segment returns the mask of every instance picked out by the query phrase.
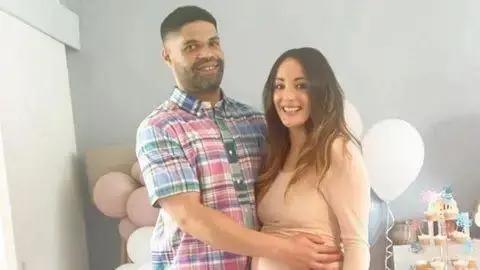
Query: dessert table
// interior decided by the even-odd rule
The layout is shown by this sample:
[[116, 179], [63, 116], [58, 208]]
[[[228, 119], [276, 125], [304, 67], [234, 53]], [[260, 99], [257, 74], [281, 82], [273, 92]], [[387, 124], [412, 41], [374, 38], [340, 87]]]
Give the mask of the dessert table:
[[[432, 258], [440, 256], [440, 249], [435, 246], [428, 246], [422, 251], [418, 253], [413, 253], [411, 250], [410, 245], [394, 245], [393, 248], [394, 264], [395, 270], [404, 270], [415, 269], [411, 267], [414, 266], [417, 261], [424, 260], [428, 260]], [[467, 255], [462, 252], [463, 246], [464, 245], [455, 243], [449, 243], [447, 252], [450, 259], [464, 259], [467, 257], [474, 258], [480, 263], [480, 239], [473, 239], [472, 242], [473, 249], [472, 253]], [[450, 267], [445, 269], [454, 269]]]

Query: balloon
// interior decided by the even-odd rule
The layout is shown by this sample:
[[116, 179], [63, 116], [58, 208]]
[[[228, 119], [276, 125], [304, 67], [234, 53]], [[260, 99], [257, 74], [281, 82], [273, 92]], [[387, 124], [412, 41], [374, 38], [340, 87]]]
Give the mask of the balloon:
[[480, 212], [476, 212], [474, 216], [474, 222], [477, 227], [480, 227]]
[[145, 263], [142, 265], [141, 266], [138, 270], [151, 270], [153, 269], [152, 262], [149, 262]]
[[127, 241], [127, 253], [131, 261], [137, 264], [141, 265], [151, 261], [150, 240], [153, 233], [154, 227], [142, 227], [135, 230], [130, 236]]
[[394, 200], [404, 192], [417, 177], [423, 165], [424, 157], [424, 146], [422, 138], [415, 128], [405, 121], [398, 119], [388, 119], [375, 124], [365, 135], [362, 142], [365, 164], [367, 168], [372, 188], [381, 199], [388, 203]]
[[131, 220], [127, 217], [124, 217], [119, 223], [118, 228], [120, 236], [126, 241], [136, 228], [137, 228], [135, 224], [133, 224]]
[[97, 208], [106, 216], [114, 218], [122, 218], [127, 215], [126, 206], [127, 200], [130, 195], [138, 186], [138, 185], [129, 175], [118, 172], [110, 172], [99, 178], [93, 189], [93, 201]]
[[131, 169], [131, 174], [134, 179], [141, 185], [145, 185], [143, 177], [140, 166], [139, 165], [138, 161], [134, 163]]
[[127, 263], [127, 264], [120, 265], [119, 267], [115, 268], [115, 270], [137, 270], [142, 266], [138, 264]]
[[355, 106], [347, 100], [345, 100], [344, 105], [344, 110], [345, 120], [350, 130], [357, 139], [360, 139], [361, 136], [363, 131], [363, 124], [360, 116]]
[[156, 208], [151, 205], [146, 187], [140, 187], [133, 192], [128, 199], [127, 204], [127, 211], [129, 219], [138, 227], [147, 226], [151, 226], [155, 225], [159, 212], [159, 208]]
[[371, 190], [371, 205], [369, 219], [369, 243], [372, 247], [378, 239], [378, 237], [384, 233], [383, 229], [386, 225], [386, 206], [384, 202], [377, 196], [373, 190]]

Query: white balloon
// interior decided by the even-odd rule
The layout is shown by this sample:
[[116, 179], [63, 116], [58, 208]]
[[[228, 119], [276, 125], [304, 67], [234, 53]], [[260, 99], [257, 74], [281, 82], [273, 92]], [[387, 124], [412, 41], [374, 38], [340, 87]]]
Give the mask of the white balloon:
[[153, 262], [147, 262], [145, 263], [139, 268], [136, 270], [151, 270], [153, 268], [152, 263]]
[[407, 122], [399, 119], [388, 119], [375, 124], [365, 135], [362, 142], [363, 146], [364, 161], [367, 168], [372, 188], [381, 199], [387, 202], [391, 202], [403, 193], [418, 176], [423, 165], [425, 152], [423, 140], [417, 130]]
[[127, 253], [131, 261], [132, 261], [136, 264], [141, 265], [147, 262], [151, 262], [151, 257], [150, 240], [153, 233], [154, 227], [149, 226], [147, 227], [142, 227], [135, 230], [130, 236], [127, 241]]
[[477, 227], [480, 227], [480, 212], [476, 212], [474, 218], [474, 222]]
[[114, 269], [116, 270], [138, 270], [140, 266], [139, 264], [128, 263], [126, 264], [121, 265], [118, 267]]
[[344, 110], [345, 120], [350, 130], [357, 139], [360, 139], [361, 136], [363, 131], [363, 125], [361, 117], [357, 110], [353, 104], [347, 100], [345, 100], [344, 105]]

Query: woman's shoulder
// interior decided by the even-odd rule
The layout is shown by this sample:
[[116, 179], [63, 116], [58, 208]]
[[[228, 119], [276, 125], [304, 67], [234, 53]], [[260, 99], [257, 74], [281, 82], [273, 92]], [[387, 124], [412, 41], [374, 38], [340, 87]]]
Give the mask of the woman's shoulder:
[[360, 147], [352, 139], [348, 138], [341, 137], [337, 137], [333, 142], [331, 148], [331, 153], [332, 163], [345, 165], [345, 163], [349, 163], [356, 159], [361, 154]]
[[322, 188], [340, 185], [342, 181], [349, 181], [352, 179], [358, 177], [353, 177], [357, 168], [362, 166], [363, 162], [361, 151], [359, 146], [352, 140], [339, 137], [335, 139], [331, 146], [331, 158], [330, 167], [327, 173], [325, 181], [322, 181]]

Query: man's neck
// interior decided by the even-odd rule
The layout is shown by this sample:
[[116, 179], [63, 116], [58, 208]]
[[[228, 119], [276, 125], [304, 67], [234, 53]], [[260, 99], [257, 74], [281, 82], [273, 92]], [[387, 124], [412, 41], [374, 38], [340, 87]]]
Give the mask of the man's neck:
[[179, 85], [178, 87], [183, 91], [196, 98], [203, 102], [208, 102], [212, 104], [213, 107], [220, 99], [222, 99], [222, 94], [220, 89], [218, 89], [207, 91], [195, 91], [187, 90], [188, 88], [183, 87]]
[[193, 94], [195, 97], [204, 102], [208, 102], [214, 106], [222, 97], [222, 95], [220, 89], [216, 89], [218, 90], [205, 92], [194, 94]]

